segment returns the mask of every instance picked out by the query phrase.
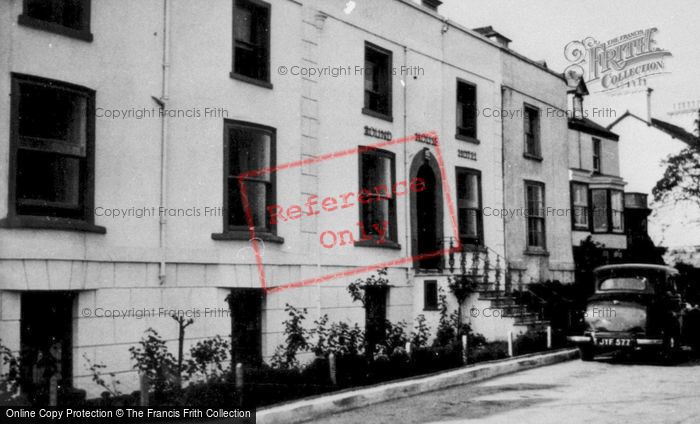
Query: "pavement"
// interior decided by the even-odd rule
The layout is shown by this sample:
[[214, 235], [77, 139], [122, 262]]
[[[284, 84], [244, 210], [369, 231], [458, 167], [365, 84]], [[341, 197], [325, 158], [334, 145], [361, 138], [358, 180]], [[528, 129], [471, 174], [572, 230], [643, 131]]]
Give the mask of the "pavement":
[[590, 362], [576, 360], [499, 377], [478, 383], [469, 384], [370, 406], [330, 416], [309, 422], [324, 424], [349, 424], [434, 423], [448, 424], [471, 423], [534, 423], [538, 424], [615, 423], [660, 423], [691, 424], [700, 423], [700, 360], [691, 360], [668, 366], [648, 360], [609, 357]]

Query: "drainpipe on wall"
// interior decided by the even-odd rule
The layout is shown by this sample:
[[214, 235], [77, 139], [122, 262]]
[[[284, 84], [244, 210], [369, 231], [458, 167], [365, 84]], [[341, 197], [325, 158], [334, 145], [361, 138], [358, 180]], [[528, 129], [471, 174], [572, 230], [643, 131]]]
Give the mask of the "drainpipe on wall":
[[[163, 0], [163, 46], [162, 71], [161, 98], [156, 100], [160, 107], [164, 110], [169, 97], [170, 51], [170, 0]], [[167, 207], [167, 132], [168, 127], [166, 114], [163, 113], [161, 121], [161, 149], [160, 178], [160, 205], [163, 209]], [[166, 213], [159, 218], [159, 246], [160, 254], [159, 281], [162, 286], [165, 282], [166, 276]]]
[[[405, 210], [405, 244], [407, 252], [411, 252], [410, 239], [411, 223], [410, 196], [404, 196]], [[403, 83], [402, 91], [403, 95], [403, 137], [408, 137], [407, 130], [407, 90], [408, 78], [402, 79]], [[408, 158], [407, 143], [403, 143], [404, 171], [404, 177], [407, 181], [410, 177], [408, 174]], [[407, 69], [407, 53], [408, 51], [407, 46], [403, 45], [404, 57], [404, 69]], [[406, 268], [406, 276], [407, 280], [410, 278], [411, 266]]]
[[[501, 173], [502, 195], [502, 207], [507, 209], [506, 177], [506, 151], [505, 144], [506, 140], [505, 129], [505, 121], [501, 116], [501, 132], [500, 136], [501, 148]], [[509, 259], [507, 237], [507, 228], [506, 219], [504, 216], [503, 221], [503, 251], [505, 266], [508, 271], [509, 268]], [[501, 84], [501, 109], [505, 110], [505, 101], [506, 87]], [[509, 276], [505, 277], [509, 279]]]

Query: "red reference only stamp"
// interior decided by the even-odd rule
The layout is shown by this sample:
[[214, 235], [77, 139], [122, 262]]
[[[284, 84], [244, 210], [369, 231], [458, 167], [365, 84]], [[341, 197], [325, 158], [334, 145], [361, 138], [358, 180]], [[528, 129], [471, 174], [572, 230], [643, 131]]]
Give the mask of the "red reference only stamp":
[[[326, 281], [373, 271], [377, 269], [401, 265], [447, 254], [461, 249], [458, 233], [455, 209], [446, 175], [442, 154], [437, 135], [431, 132], [354, 148], [270, 167], [248, 171], [238, 176], [238, 182], [261, 287], [268, 292], [272, 292], [322, 283]], [[245, 179], [259, 177], [281, 172], [294, 168], [330, 161], [405, 143], [416, 142], [419, 138], [423, 140], [427, 138], [431, 139], [430, 145], [434, 146], [437, 165], [444, 198], [451, 224], [453, 237], [456, 242], [451, 248], [439, 248], [432, 252], [425, 252], [418, 255], [410, 255], [365, 266], [357, 266], [351, 269], [296, 281], [290, 281], [268, 287], [259, 241], [256, 235], [255, 225], [246, 188]], [[428, 189], [426, 182], [418, 176], [391, 183], [382, 182], [362, 187], [356, 191], [348, 191], [329, 196], [307, 195], [300, 203], [286, 205], [274, 204], [267, 206], [265, 215], [271, 225], [277, 225], [327, 214], [337, 213], [345, 209], [362, 207], [361, 216], [353, 228], [344, 230], [318, 229], [318, 244], [324, 249], [354, 245], [357, 242], [363, 242], [362, 246], [380, 245], [390, 242], [389, 235], [395, 235], [397, 229], [393, 228], [386, 212], [386, 200], [409, 196], [413, 193], [420, 193]], [[393, 175], [393, 170], [383, 170]]]

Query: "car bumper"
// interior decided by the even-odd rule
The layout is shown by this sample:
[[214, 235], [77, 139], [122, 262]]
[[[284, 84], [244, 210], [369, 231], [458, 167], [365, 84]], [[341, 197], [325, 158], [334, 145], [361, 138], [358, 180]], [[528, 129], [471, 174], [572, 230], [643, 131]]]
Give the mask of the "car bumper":
[[603, 339], [631, 339], [631, 345], [622, 347], [644, 347], [663, 346], [663, 340], [655, 338], [642, 338], [621, 334], [615, 334], [605, 333], [607, 334], [584, 335], [568, 336], [567, 339], [571, 343], [579, 345], [590, 345], [596, 347], [617, 347], [615, 346], [602, 346], [597, 343], [598, 340]]

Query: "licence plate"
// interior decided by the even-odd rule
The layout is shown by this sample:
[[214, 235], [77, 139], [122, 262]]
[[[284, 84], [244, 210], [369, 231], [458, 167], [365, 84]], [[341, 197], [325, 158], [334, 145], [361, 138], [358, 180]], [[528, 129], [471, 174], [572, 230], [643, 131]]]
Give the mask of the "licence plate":
[[632, 339], [605, 338], [603, 339], [597, 339], [597, 345], [601, 346], [605, 346], [622, 347], [632, 346]]

